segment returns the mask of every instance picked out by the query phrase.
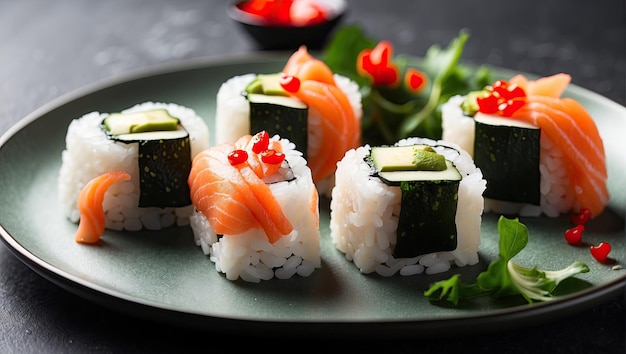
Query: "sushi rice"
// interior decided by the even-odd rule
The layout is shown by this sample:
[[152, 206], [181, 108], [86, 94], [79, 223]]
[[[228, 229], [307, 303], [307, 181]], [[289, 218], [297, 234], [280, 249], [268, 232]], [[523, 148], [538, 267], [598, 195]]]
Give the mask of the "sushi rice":
[[[90, 180], [106, 172], [115, 171], [125, 171], [131, 175], [131, 181], [117, 183], [111, 186], [105, 195], [103, 203], [105, 214], [105, 225], [106, 229], [135, 231], [143, 229], [156, 230], [176, 225], [181, 226], [189, 224], [189, 217], [193, 211], [193, 206], [160, 208], [156, 207], [138, 208], [139, 197], [138, 143], [125, 143], [113, 141], [106, 136], [101, 127], [102, 120], [109, 114], [94, 111], [71, 121], [66, 134], [66, 146], [62, 154], [62, 163], [57, 180], [58, 194], [63, 213], [71, 221], [77, 223], [80, 218], [77, 201], [81, 189]], [[138, 112], [164, 108], [173, 116], [177, 118], [188, 132], [190, 140], [192, 157], [209, 146], [209, 132], [204, 120], [189, 108], [171, 103], [145, 102], [126, 109], [122, 113]]]
[[283, 236], [276, 242], [270, 243], [262, 228], [253, 228], [240, 234], [217, 235], [204, 214], [196, 210], [190, 218], [190, 222], [196, 243], [215, 265], [217, 271], [225, 274], [226, 279], [233, 280], [241, 279], [247, 282], [256, 283], [274, 278], [287, 279], [297, 275], [306, 277], [312, 274], [316, 268], [321, 268], [321, 254], [319, 220], [319, 209], [312, 211], [309, 206], [317, 203], [318, 194], [312, 180], [311, 172], [301, 152], [295, 149], [295, 145], [288, 140], [274, 135], [271, 140], [281, 142], [290, 170], [289, 175], [293, 174], [293, 179], [270, 183], [268, 185], [272, 193], [276, 198], [284, 214], [294, 227], [291, 233]]
[[397, 273], [407, 276], [423, 273], [432, 274], [448, 271], [452, 265], [459, 267], [478, 263], [478, 251], [480, 243], [480, 228], [483, 209], [483, 193], [487, 185], [481, 172], [474, 164], [468, 153], [455, 144], [423, 138], [409, 138], [397, 141], [396, 146], [423, 144], [433, 146], [436, 152], [443, 155], [456, 166], [462, 176], [459, 186], [456, 218], [457, 234], [457, 248], [452, 251], [430, 253], [410, 258], [394, 258], [393, 254], [400, 211], [401, 188], [387, 185], [379, 178], [371, 175], [371, 168], [364, 159], [370, 152], [370, 146], [366, 145], [348, 151], [338, 165], [336, 173], [336, 184], [332, 191], [331, 208], [330, 234], [335, 247], [363, 273], [376, 273], [382, 276], [391, 276]]

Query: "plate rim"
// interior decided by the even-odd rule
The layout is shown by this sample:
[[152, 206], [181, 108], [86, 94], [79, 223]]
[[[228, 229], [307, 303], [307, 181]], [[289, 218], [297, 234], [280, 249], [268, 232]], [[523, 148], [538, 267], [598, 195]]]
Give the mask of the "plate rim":
[[[555, 313], [554, 319], [565, 316], [565, 312], [558, 309], [576, 307], [578, 312], [603, 302], [623, 292], [626, 285], [626, 273], [610, 281], [548, 302], [533, 304], [529, 306], [517, 306], [493, 310], [486, 314], [436, 318], [417, 320], [413, 319], [379, 320], [370, 321], [359, 319], [351, 321], [305, 320], [269, 320], [274, 325], [283, 326], [286, 331], [300, 332], [302, 326], [308, 327], [327, 326], [336, 327], [344, 333], [348, 331], [363, 334], [362, 330], [347, 328], [353, 326], [362, 327], [368, 325], [373, 325], [389, 327], [389, 331], [385, 330], [385, 337], [400, 332], [398, 327], [414, 328], [419, 327], [423, 334], [434, 335], [444, 326], [459, 326], [468, 321], [475, 322], [487, 322], [498, 317], [506, 317], [530, 322], [544, 313]], [[247, 325], [261, 329], [266, 321], [251, 319], [213, 316], [191, 311], [183, 311], [175, 309], [170, 306], [146, 299], [142, 299], [80, 279], [38, 257], [21, 244], [3, 225], [0, 219], [0, 237], [12, 254], [36, 273], [60, 287], [81, 297], [119, 311], [120, 307], [129, 308], [137, 306], [144, 307], [141, 317], [150, 317], [158, 321], [170, 323], [171, 315], [178, 315], [181, 319], [191, 316], [198, 321], [174, 321], [179, 326], [207, 329], [203, 323], [215, 321], [246, 321]], [[242, 53], [177, 60], [148, 67], [141, 68], [98, 80], [68, 92], [44, 104], [16, 122], [0, 136], [0, 152], [13, 137], [32, 123], [54, 110], [70, 103], [84, 96], [130, 82], [163, 75], [221, 65], [257, 63], [262, 60], [272, 61], [284, 59], [289, 52], [271, 51], [260, 51], [251, 53]], [[570, 84], [568, 91], [588, 97], [601, 103], [626, 112], [626, 107], [609, 98], [576, 84]], [[525, 73], [487, 64], [481, 65], [501, 72]], [[486, 333], [484, 329], [478, 330], [479, 326], [473, 330], [464, 327], [464, 333], [474, 332]], [[132, 310], [127, 309], [121, 312], [127, 313]], [[417, 56], [412, 59], [421, 60]]]

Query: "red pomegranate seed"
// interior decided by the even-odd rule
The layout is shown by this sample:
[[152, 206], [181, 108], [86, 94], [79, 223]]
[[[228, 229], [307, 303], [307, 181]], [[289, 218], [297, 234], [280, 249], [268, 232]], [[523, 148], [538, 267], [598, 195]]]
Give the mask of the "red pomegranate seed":
[[585, 208], [581, 208], [579, 212], [577, 213], [572, 213], [570, 216], [570, 220], [571, 220], [573, 224], [578, 225], [585, 224], [591, 217], [591, 213], [589, 209]]
[[584, 230], [584, 225], [580, 224], [576, 226], [569, 229], [565, 231], [564, 236], [565, 240], [571, 245], [579, 245], [582, 240], [582, 234]]
[[261, 159], [264, 163], [273, 164], [279, 164], [283, 162], [285, 158], [285, 155], [272, 149], [264, 151], [261, 154]]
[[247, 151], [243, 150], [238, 150], [240, 149], [232, 151], [228, 155], [228, 159], [231, 165], [237, 165], [242, 163], [246, 161], [248, 157]]
[[300, 87], [300, 80], [296, 77], [283, 73], [282, 72], [280, 79], [280, 84], [287, 92], [294, 93], [298, 91]]
[[602, 242], [596, 246], [592, 246], [590, 247], [590, 251], [593, 257], [599, 262], [606, 262], [608, 258], [608, 254], [609, 254], [611, 250], [611, 245], [606, 242]]
[[503, 108], [501, 109], [502, 113], [503, 116], [508, 117], [512, 116], [513, 113], [522, 107], [525, 103], [524, 101], [520, 100], [510, 100], [505, 103], [505, 104]]
[[252, 151], [257, 154], [259, 154], [267, 149], [269, 145], [269, 134], [265, 131], [261, 131], [253, 136], [252, 141]]
[[498, 99], [497, 97], [493, 95], [489, 95], [489, 96], [477, 98], [477, 103], [479, 107], [479, 111], [483, 113], [490, 114], [496, 113], [498, 110]]

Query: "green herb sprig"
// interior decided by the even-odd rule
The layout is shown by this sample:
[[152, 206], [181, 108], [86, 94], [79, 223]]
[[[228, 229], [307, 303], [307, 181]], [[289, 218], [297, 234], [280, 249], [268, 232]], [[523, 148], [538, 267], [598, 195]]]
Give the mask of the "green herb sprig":
[[463, 50], [469, 38], [469, 31], [463, 30], [444, 48], [437, 44], [431, 46], [422, 60], [402, 54], [393, 57], [401, 78], [411, 68], [418, 69], [428, 77], [427, 87], [418, 93], [410, 92], [403, 84], [396, 87], [377, 86], [364, 77], [360, 76], [357, 69], [357, 59], [361, 50], [374, 48], [378, 40], [369, 36], [357, 25], [341, 27], [323, 50], [323, 60], [334, 72], [350, 78], [358, 84], [362, 95], [363, 115], [361, 122], [362, 134], [365, 142], [372, 144], [392, 144], [405, 137], [417, 136], [438, 139], [442, 137], [441, 116], [441, 105], [453, 96], [481, 89], [491, 82], [491, 70], [485, 66], [473, 67], [459, 63]]
[[577, 274], [589, 272], [589, 268], [585, 263], [577, 261], [563, 269], [555, 271], [548, 271], [540, 270], [536, 267], [529, 268], [516, 263], [512, 259], [525, 248], [528, 242], [528, 228], [516, 218], [511, 219], [501, 216], [498, 221], [499, 243], [499, 258], [490, 263], [487, 270], [479, 274], [475, 283], [463, 283], [457, 273], [448, 279], [434, 283], [423, 294], [431, 301], [443, 301], [458, 305], [460, 300], [483, 296], [489, 296], [496, 298], [521, 295], [529, 303], [551, 300], [555, 298], [554, 291], [561, 281]]

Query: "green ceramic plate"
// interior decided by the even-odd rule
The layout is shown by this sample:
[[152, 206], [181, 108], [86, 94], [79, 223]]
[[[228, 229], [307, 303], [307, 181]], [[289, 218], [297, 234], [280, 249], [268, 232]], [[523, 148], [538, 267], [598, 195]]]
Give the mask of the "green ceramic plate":
[[[361, 334], [389, 336], [395, 334], [427, 335], [484, 332], [525, 326], [581, 311], [620, 293], [626, 284], [626, 270], [613, 269], [614, 265], [626, 265], [626, 245], [624, 225], [626, 194], [623, 183], [626, 178], [626, 156], [622, 135], [626, 130], [626, 108], [580, 87], [571, 86], [566, 93], [579, 100], [596, 119], [605, 143], [609, 175], [610, 204], [603, 215], [589, 223], [584, 235], [589, 245], [608, 240], [612, 245], [613, 265], [600, 264], [592, 258], [587, 247], [568, 246], [561, 235], [570, 224], [566, 217], [521, 219], [531, 231], [529, 244], [516, 259], [519, 263], [538, 266], [543, 269], [561, 269], [577, 259], [587, 263], [592, 271], [576, 277], [586, 284], [574, 293], [550, 302], [529, 305], [516, 301], [495, 302], [484, 299], [455, 308], [432, 305], [422, 294], [432, 282], [446, 278], [451, 274], [385, 278], [375, 275], [363, 275], [334, 248], [329, 238], [329, 201], [321, 201], [322, 267], [309, 277], [297, 277], [287, 280], [271, 280], [256, 284], [228, 281], [194, 243], [189, 227], [168, 229], [164, 231], [127, 233], [106, 231], [99, 246], [87, 246], [75, 243], [73, 237], [76, 227], [61, 214], [57, 202], [56, 183], [67, 126], [71, 120], [92, 111], [114, 112], [145, 101], [173, 102], [193, 108], [213, 126], [216, 93], [221, 83], [230, 77], [250, 72], [266, 73], [279, 71], [287, 57], [277, 54], [261, 53], [252, 55], [180, 63], [138, 73], [116, 80], [98, 83], [49, 104], [25, 118], [0, 138], [0, 217], [2, 238], [15, 255], [40, 274], [70, 291], [113, 309], [164, 322], [212, 330], [234, 330], [340, 336]], [[498, 254], [497, 215], [485, 214], [479, 265], [452, 270], [471, 282]], [[513, 74], [507, 70], [495, 69], [506, 78]]]

